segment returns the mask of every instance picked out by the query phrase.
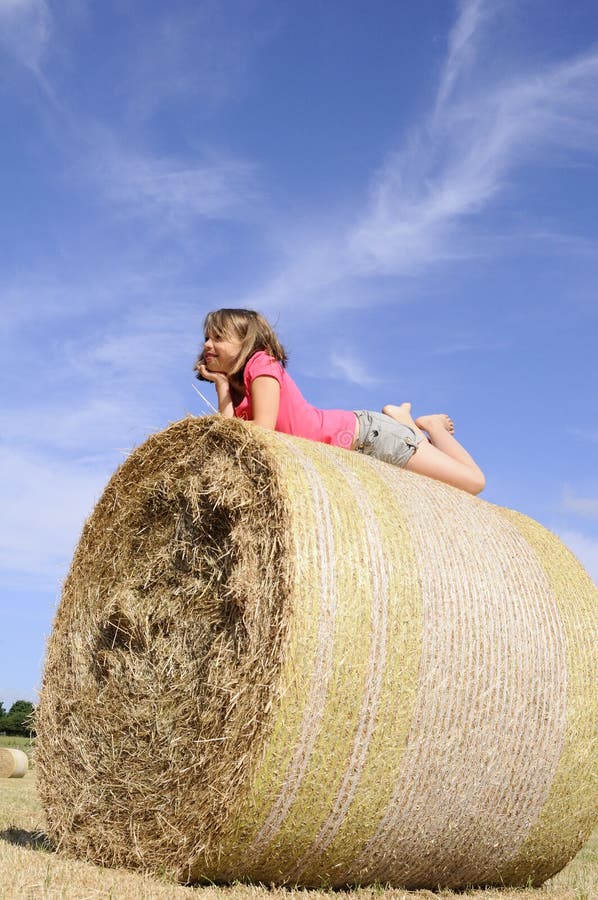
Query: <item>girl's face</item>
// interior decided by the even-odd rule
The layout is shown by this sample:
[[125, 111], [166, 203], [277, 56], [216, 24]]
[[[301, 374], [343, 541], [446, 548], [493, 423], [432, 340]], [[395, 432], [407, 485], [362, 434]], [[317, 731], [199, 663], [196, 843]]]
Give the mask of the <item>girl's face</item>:
[[206, 367], [209, 371], [222, 373], [227, 375], [231, 374], [238, 357], [242, 345], [242, 341], [233, 335], [221, 336], [217, 336], [207, 335], [204, 342], [203, 355]]

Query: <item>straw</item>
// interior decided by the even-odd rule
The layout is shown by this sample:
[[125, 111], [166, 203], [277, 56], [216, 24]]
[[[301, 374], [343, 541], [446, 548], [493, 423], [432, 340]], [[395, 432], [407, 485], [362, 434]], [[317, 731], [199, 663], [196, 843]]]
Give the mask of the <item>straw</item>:
[[116, 472], [84, 529], [65, 587], [51, 638], [37, 720], [40, 788], [52, 838], [62, 849], [100, 863], [176, 873], [181, 880], [246, 880], [320, 887], [383, 882], [410, 887], [539, 883], [563, 866], [578, 850], [598, 818], [596, 790], [596, 587], [568, 550], [539, 524], [447, 486], [350, 452], [280, 435], [243, 422], [213, 416], [184, 420], [149, 438]]

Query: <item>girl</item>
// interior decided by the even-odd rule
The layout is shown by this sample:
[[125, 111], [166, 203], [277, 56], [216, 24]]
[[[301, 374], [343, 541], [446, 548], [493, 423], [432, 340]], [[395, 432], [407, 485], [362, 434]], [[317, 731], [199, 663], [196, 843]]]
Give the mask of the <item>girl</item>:
[[473, 459], [453, 436], [453, 423], [446, 414], [434, 414], [412, 419], [410, 403], [383, 406], [382, 413], [363, 411], [320, 410], [307, 403], [286, 370], [287, 356], [269, 323], [258, 312], [242, 309], [222, 309], [208, 313], [204, 323], [205, 343], [194, 368], [199, 379], [213, 382], [217, 391], [219, 413], [227, 417], [243, 418], [267, 428], [357, 451], [436, 479], [477, 495], [485, 485], [484, 475]]

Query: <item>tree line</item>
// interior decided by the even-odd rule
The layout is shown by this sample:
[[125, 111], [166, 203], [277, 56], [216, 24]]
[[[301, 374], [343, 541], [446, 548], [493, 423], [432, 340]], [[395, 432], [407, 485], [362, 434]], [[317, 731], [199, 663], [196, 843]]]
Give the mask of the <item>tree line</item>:
[[34, 707], [31, 702], [24, 700], [17, 700], [10, 708], [7, 713], [1, 700], [0, 703], [0, 734], [28, 736], [34, 733], [33, 717], [34, 711]]

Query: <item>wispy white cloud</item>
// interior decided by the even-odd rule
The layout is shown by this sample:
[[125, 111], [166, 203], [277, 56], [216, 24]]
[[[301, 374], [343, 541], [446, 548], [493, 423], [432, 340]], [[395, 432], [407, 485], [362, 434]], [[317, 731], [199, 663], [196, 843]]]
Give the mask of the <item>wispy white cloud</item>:
[[[95, 453], [114, 460], [115, 451], [129, 448], [154, 431], [164, 427], [171, 418], [189, 411], [181, 408], [178, 381], [186, 369], [189, 383], [193, 380], [192, 365], [199, 342], [199, 318], [196, 305], [170, 304], [164, 309], [134, 309], [118, 314], [113, 310], [107, 322], [102, 324], [92, 315], [93, 329], [86, 328], [85, 318], [76, 337], [55, 335], [44, 350], [42, 377], [28, 376], [28, 386], [24, 386], [21, 372], [14, 373], [19, 381], [20, 396], [13, 401], [9, 391], [4, 394], [1, 412], [0, 441], [20, 451], [58, 451], [87, 456]], [[194, 397], [189, 391], [188, 406], [193, 409]]]
[[121, 375], [125, 373], [139, 381], [151, 380], [153, 373], [158, 370], [166, 357], [174, 352], [177, 344], [180, 348], [182, 333], [166, 327], [164, 331], [146, 329], [124, 330], [116, 329], [111, 333], [107, 334], [84, 353], [77, 352], [78, 364], [85, 368], [90, 376], [95, 372], [110, 371]]
[[[245, 302], [262, 299], [267, 305], [278, 308], [290, 304], [298, 294], [316, 296], [326, 290], [330, 306], [343, 305], [361, 280], [381, 276], [409, 276], [426, 272], [443, 263], [467, 259], [476, 254], [497, 252], [486, 222], [484, 232], [476, 235], [476, 222], [515, 179], [520, 166], [535, 161], [544, 166], [586, 153], [595, 158], [598, 145], [598, 49], [543, 69], [490, 81], [481, 64], [475, 65], [488, 22], [503, 4], [480, 0], [466, 0], [461, 5], [440, 80], [437, 104], [396, 150], [392, 151], [371, 181], [369, 193], [360, 211], [331, 227], [329, 215], [321, 226], [310, 224], [301, 235], [295, 227], [289, 255], [271, 279], [251, 292]], [[537, 224], [529, 221], [530, 238], [538, 240]], [[520, 220], [517, 235], [519, 243], [527, 236]]]
[[598, 584], [598, 540], [580, 532], [572, 530], [562, 530], [559, 535], [562, 540], [572, 551], [586, 569], [591, 578]]
[[489, 18], [496, 10], [496, 4], [493, 5], [485, 0], [461, 0], [458, 18], [449, 36], [449, 46], [447, 56], [440, 80], [437, 98], [437, 108], [441, 108], [451, 93], [457, 81], [473, 63], [477, 54], [477, 44], [475, 40], [483, 26], [487, 26]]
[[52, 34], [52, 17], [46, 0], [0, 0], [0, 42], [17, 61], [32, 73], [47, 97], [56, 103], [54, 92], [43, 70], [43, 64]]
[[[119, 107], [125, 127], [137, 127], [165, 107], [182, 99], [193, 100], [208, 113], [221, 104], [237, 99], [244, 94], [250, 81], [251, 64], [256, 55], [276, 34], [284, 17], [280, 6], [271, 0], [256, 4], [250, 0], [238, 0], [233, 17], [230, 10], [216, 0], [198, 0], [191, 4], [173, 9], [166, 5], [146, 16], [124, 5], [118, 12], [118, 26], [123, 36], [128, 28], [131, 38], [112, 48], [110, 70], [104, 77], [112, 77], [119, 87], [113, 99], [115, 111]], [[62, 54], [66, 45], [60, 42], [63, 24], [73, 25], [84, 33], [96, 27], [94, 7], [86, 0], [66, 0], [54, 5], [46, 0], [0, 0], [0, 41], [17, 61], [31, 72], [46, 95], [63, 114], [66, 121], [72, 120], [73, 110], [62, 104], [60, 81], [54, 88], [45, 71], [50, 49], [57, 43]]]
[[[30, 71], [60, 114], [58, 121], [47, 125], [68, 168], [69, 183], [78, 177], [95, 182], [99, 194], [122, 213], [151, 222], [157, 233], [175, 230], [190, 234], [199, 219], [237, 219], [260, 203], [255, 164], [227, 150], [203, 146], [174, 156], [150, 150], [144, 122], [179, 94], [188, 102], [197, 97], [198, 111], [233, 99], [247, 81], [250, 64], [258, 50], [276, 34], [280, 18], [276, 5], [268, 2], [257, 8], [253, 2], [242, 0], [234, 17], [215, 0], [202, 0], [183, 8], [141, 18], [124, 9], [121, 18], [121, 27], [131, 29], [132, 39], [144, 52], [131, 52], [130, 42], [112, 52], [110, 77], [120, 84], [114, 98], [114, 118], [123, 120], [117, 129], [102, 123], [92, 110], [76, 111], [71, 95], [62, 90], [59, 76], [55, 72], [56, 88], [45, 72], [50, 49], [57, 43], [63, 56], [67, 53], [60, 43], [61, 29], [76, 23], [77, 28], [94, 28], [93, 17], [82, 0], [67, 0], [54, 16], [47, 0], [0, 0], [0, 41], [18, 61]], [[77, 53], [69, 49], [71, 65]]]
[[127, 56], [122, 73], [124, 102], [130, 117], [137, 121], [148, 119], [168, 103], [176, 102], [182, 97], [193, 100], [209, 112], [227, 102], [234, 101], [244, 94], [250, 81], [251, 64], [255, 56], [277, 33], [283, 14], [280, 5], [267, 0], [259, 4], [242, 0], [236, 3], [233, 16], [229, 8], [216, 0], [198, 0], [184, 8], [170, 9], [167, 5], [136, 25], [136, 32], [144, 48], [144, 53]]
[[[78, 396], [50, 402], [32, 402], [24, 409], [1, 409], [0, 414], [2, 421], [1, 440], [14, 449], [39, 453], [43, 450], [82, 454], [84, 458], [105, 459], [109, 457], [113, 462], [116, 449], [129, 449], [135, 442], [149, 416], [149, 411], [139, 407], [135, 397], [124, 394], [118, 397], [95, 395], [85, 397], [85, 392], [78, 392]], [[145, 429], [148, 433], [160, 427], [159, 420], [154, 427], [150, 425]], [[129, 447], [122, 446], [129, 439]]]
[[193, 159], [177, 159], [161, 157], [148, 153], [119, 149], [112, 140], [106, 139], [101, 147], [96, 143], [95, 163], [92, 170], [101, 191], [110, 202], [132, 216], [145, 218], [160, 229], [189, 229], [197, 220], [242, 218], [250, 207], [254, 207], [259, 201], [259, 194], [256, 184], [256, 170], [253, 164], [225, 153], [206, 152]]
[[566, 431], [579, 440], [584, 442], [593, 444], [598, 443], [598, 428], [582, 428], [569, 426]]
[[334, 349], [330, 355], [330, 367], [329, 371], [332, 376], [339, 377], [352, 384], [361, 385], [374, 385], [380, 383], [380, 379], [374, 375], [359, 356], [352, 348], [344, 347]]
[[[39, 361], [39, 346], [22, 339], [29, 330], [43, 324], [50, 329], [55, 325], [67, 333], [67, 326], [78, 323], [85, 332], [84, 319], [93, 315], [112, 320], [119, 317], [119, 311], [134, 308], [139, 305], [146, 309], [153, 297], [171, 298], [172, 286], [180, 275], [180, 264], [164, 258], [143, 258], [143, 266], [137, 265], [135, 260], [129, 262], [111, 258], [111, 268], [98, 272], [98, 258], [96, 254], [92, 278], [88, 273], [63, 273], [59, 268], [56, 274], [20, 272], [0, 278], [0, 304], [2, 311], [0, 318], [0, 337], [6, 341], [6, 348], [0, 360], [5, 365], [14, 344], [14, 336], [21, 331], [20, 354], [28, 347]], [[48, 345], [46, 341], [44, 352], [47, 356]], [[184, 290], [181, 286], [178, 293], [183, 294]]]
[[63, 462], [51, 462], [45, 457], [20, 452], [0, 446], [1, 489], [3, 500], [3, 513], [0, 523], [0, 566], [4, 572], [3, 583], [8, 585], [13, 576], [23, 579], [17, 573], [25, 573], [39, 585], [40, 581], [50, 588], [54, 588], [58, 580], [65, 575], [69, 560], [83, 523], [104, 486], [107, 475], [96, 468], [92, 471]]
[[366, 270], [400, 274], [462, 253], [461, 228], [486, 207], [514, 174], [518, 166], [537, 157], [539, 153], [564, 147], [594, 153], [598, 130], [598, 50], [585, 56], [536, 74], [522, 76], [507, 84], [472, 89], [456, 103], [448, 101], [428, 125], [412, 135], [406, 147], [391, 157], [376, 178], [369, 209], [361, 223], [354, 230], [350, 244]]
[[171, 302], [162, 308], [156, 308], [159, 304], [141, 310], [136, 309], [113, 320], [110, 325], [83, 340], [65, 341], [62, 350], [65, 362], [71, 369], [71, 374], [76, 374], [92, 381], [117, 378], [136, 390], [145, 385], [150, 389], [153, 381], [171, 367], [179, 364], [181, 357], [187, 355], [190, 375], [192, 366], [192, 354], [199, 345], [201, 338], [198, 312], [195, 304], [184, 305]]
[[505, 341], [488, 342], [472, 336], [451, 342], [442, 347], [436, 348], [429, 351], [433, 356], [455, 356], [461, 354], [475, 352], [487, 352], [500, 351], [505, 349], [510, 345]]
[[[47, 329], [62, 328], [65, 335], [59, 342], [67, 341], [66, 334], [76, 325], [85, 331], [85, 320], [94, 315], [102, 319], [117, 318], [123, 307], [130, 308], [142, 303], [149, 297], [165, 293], [169, 275], [175, 273], [166, 266], [160, 266], [159, 261], [154, 267], [148, 262], [146, 271], [120, 270], [115, 262], [114, 270], [85, 277], [60, 276], [61, 272], [51, 277], [40, 276], [33, 273], [19, 273], [5, 283], [0, 282], [0, 303], [2, 310], [0, 321], [0, 337], [6, 342], [0, 366], [6, 365], [14, 344], [14, 336], [20, 332], [19, 360], [28, 349], [39, 366], [40, 360], [40, 344], [28, 333], [43, 324]], [[50, 349], [57, 342], [48, 335], [43, 345], [43, 357], [47, 361]], [[36, 368], [31, 374], [32, 383], [38, 376], [40, 369]]]
[[47, 3], [43, 0], [0, 0], [0, 40], [13, 54], [19, 61], [37, 75], [39, 75], [42, 61], [49, 41], [51, 30], [51, 18]]
[[[91, 511], [111, 472], [135, 445], [189, 411], [196, 411], [200, 402], [192, 390], [192, 366], [196, 344], [197, 309], [190, 304], [189, 308], [143, 309], [111, 317], [110, 323], [98, 328], [78, 338], [53, 336], [44, 351], [44, 379], [32, 385], [28, 394], [10, 404], [10, 392], [4, 395], [0, 418], [0, 490], [3, 500], [0, 528], [0, 568], [4, 569], [3, 584], [52, 588], [63, 575], [85, 516]], [[181, 377], [188, 392], [187, 408], [181, 408]]]
[[565, 510], [587, 518], [598, 519], [598, 497], [592, 496], [584, 496], [575, 493], [570, 486], [564, 486], [562, 502]]

